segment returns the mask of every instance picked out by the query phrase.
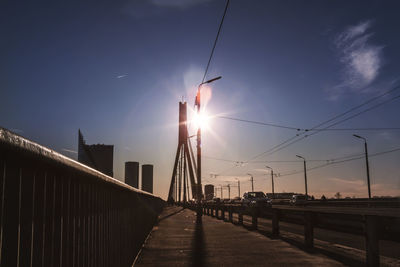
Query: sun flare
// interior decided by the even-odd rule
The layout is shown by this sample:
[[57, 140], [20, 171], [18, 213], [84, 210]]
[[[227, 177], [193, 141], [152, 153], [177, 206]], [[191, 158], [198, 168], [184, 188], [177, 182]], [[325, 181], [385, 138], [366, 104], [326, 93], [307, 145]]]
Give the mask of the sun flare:
[[200, 114], [194, 113], [193, 119], [192, 121], [193, 125], [197, 130], [199, 127], [203, 130], [205, 130], [209, 129], [210, 119], [210, 118], [207, 113], [203, 110]]

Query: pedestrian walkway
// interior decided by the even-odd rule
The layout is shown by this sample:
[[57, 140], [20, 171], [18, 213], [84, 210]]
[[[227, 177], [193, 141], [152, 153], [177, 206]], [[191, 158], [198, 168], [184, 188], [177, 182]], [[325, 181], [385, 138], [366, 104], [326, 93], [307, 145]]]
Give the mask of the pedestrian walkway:
[[195, 211], [178, 207], [167, 207], [161, 215], [159, 223], [153, 229], [137, 258], [135, 266], [342, 266], [342, 264], [323, 255], [316, 253], [309, 253], [278, 239], [271, 239], [255, 231], [250, 231], [238, 226], [207, 216], [203, 216], [201, 222], [197, 222]]

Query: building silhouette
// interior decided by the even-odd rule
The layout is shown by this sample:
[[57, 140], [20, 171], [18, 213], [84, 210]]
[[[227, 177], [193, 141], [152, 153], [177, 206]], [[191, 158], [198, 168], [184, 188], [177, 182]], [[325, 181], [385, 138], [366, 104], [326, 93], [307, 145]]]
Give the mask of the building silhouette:
[[206, 184], [208, 185], [205, 185], [205, 200], [212, 200], [214, 196], [214, 185], [210, 184]]
[[95, 169], [109, 176], [113, 177], [113, 145], [96, 144], [94, 145], [87, 145], [80, 130], [78, 132], [78, 160], [79, 162]]
[[153, 165], [149, 164], [145, 164], [143, 165], [142, 166], [142, 190], [151, 193], [153, 193]]
[[139, 188], [139, 162], [125, 162], [125, 183], [133, 187], [138, 188]]

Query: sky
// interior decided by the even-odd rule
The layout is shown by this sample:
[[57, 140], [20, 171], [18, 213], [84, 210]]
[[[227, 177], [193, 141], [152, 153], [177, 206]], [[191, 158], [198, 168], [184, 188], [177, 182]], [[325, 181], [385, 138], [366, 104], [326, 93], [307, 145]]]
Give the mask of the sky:
[[[271, 193], [270, 165], [279, 176], [275, 178], [275, 192], [304, 192], [303, 163], [295, 154], [306, 157], [308, 169], [328, 163], [337, 163], [308, 171], [308, 190], [311, 195], [332, 197], [338, 191], [344, 196], [367, 197], [366, 173], [363, 141], [352, 136], [357, 133], [368, 140], [372, 196], [400, 196], [400, 150], [379, 154], [400, 148], [400, 129], [363, 130], [359, 128], [399, 128], [400, 124], [400, 94], [400, 40], [399, 1], [347, 1], [231, 0], [206, 79], [223, 76], [208, 87], [209, 98], [202, 100], [210, 120], [202, 135], [203, 182], [223, 186], [241, 181], [241, 193], [251, 189], [248, 173], [254, 175], [254, 189]], [[114, 144], [114, 178], [124, 181], [124, 161], [138, 161], [142, 164], [154, 164], [154, 194], [167, 198], [178, 139], [178, 103], [183, 100], [188, 102], [191, 119], [196, 90], [202, 78], [225, 6], [225, 0], [140, 0], [92, 1], [1, 1], [0, 9], [0, 125], [38, 143], [51, 148], [73, 159], [77, 159], [78, 132], [80, 128], [88, 144]], [[248, 123], [219, 118], [223, 116], [305, 129], [310, 129], [389, 90], [393, 91], [331, 122], [337, 124], [329, 127], [355, 130], [308, 132]], [[292, 137], [296, 140], [296, 134], [307, 137], [275, 152], [270, 149]], [[339, 163], [346, 156], [362, 155], [360, 159]], [[232, 189], [232, 197], [237, 195], [237, 187]], [[196, 131], [191, 125], [189, 135]], [[354, 115], [345, 121], [339, 120]]]

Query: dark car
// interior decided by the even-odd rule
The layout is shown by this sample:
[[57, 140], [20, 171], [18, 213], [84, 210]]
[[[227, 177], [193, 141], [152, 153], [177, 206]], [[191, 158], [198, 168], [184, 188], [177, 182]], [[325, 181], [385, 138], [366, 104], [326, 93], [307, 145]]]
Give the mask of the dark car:
[[212, 202], [216, 204], [219, 204], [221, 201], [221, 199], [219, 198], [213, 198]]
[[235, 204], [242, 203], [242, 201], [241, 197], [236, 197], [232, 199], [231, 198], [230, 203]]
[[242, 203], [243, 205], [251, 207], [271, 207], [272, 205], [271, 203], [271, 199], [267, 198], [265, 194], [262, 192], [246, 192], [243, 196]]
[[306, 205], [307, 201], [307, 197], [304, 195], [293, 195], [290, 201], [290, 204], [293, 205]]

